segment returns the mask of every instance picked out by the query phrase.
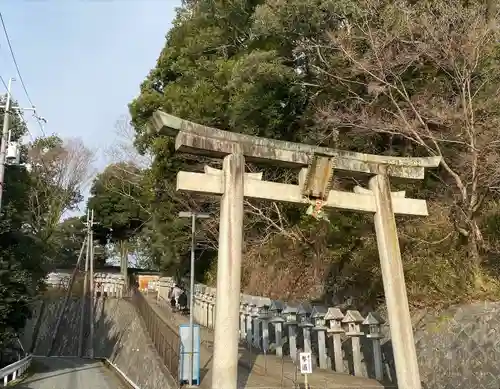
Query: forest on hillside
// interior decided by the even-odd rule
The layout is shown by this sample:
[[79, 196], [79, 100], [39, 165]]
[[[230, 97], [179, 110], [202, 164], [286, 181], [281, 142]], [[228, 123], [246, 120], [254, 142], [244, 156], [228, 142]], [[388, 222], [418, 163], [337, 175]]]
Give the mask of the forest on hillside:
[[[180, 170], [201, 171], [205, 164], [220, 168], [220, 161], [179, 154], [174, 151], [173, 139], [147, 131], [147, 122], [157, 108], [188, 120], [229, 131], [381, 155], [404, 156], [443, 156], [440, 168], [428, 171], [424, 180], [417, 182], [392, 182], [393, 190], [406, 190], [407, 197], [427, 199], [429, 217], [397, 217], [397, 222], [410, 303], [414, 307], [449, 304], [464, 300], [495, 299], [499, 297], [500, 177], [500, 17], [494, 1], [478, 0], [399, 0], [184, 0], [156, 63], [141, 85], [141, 94], [128, 105], [135, 149], [106, 168], [95, 180], [88, 205], [101, 223], [100, 240], [115, 242], [122, 256], [134, 252], [145, 266], [156, 267], [168, 274], [184, 274], [190, 241], [188, 222], [177, 217], [179, 211], [193, 210], [213, 213], [213, 218], [198, 222], [199, 279], [212, 284], [215, 279], [218, 221], [218, 199], [190, 196], [175, 191], [176, 173]], [[287, 299], [318, 298], [333, 303], [377, 305], [384, 299], [372, 215], [328, 210], [329, 221], [319, 221], [306, 215], [303, 207], [268, 202], [246, 201], [243, 285], [246, 292]], [[294, 171], [248, 166], [249, 171], [262, 171], [266, 180], [290, 182], [297, 178]], [[334, 186], [348, 191], [359, 182], [338, 178]]]

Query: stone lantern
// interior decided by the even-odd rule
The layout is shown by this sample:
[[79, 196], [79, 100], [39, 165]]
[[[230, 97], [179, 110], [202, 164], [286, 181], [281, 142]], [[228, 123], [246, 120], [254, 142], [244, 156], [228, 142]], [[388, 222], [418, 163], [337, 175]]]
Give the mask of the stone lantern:
[[258, 349], [260, 349], [260, 336], [261, 338], [260, 329], [260, 309], [261, 307], [257, 305], [259, 301], [256, 301], [253, 306], [251, 314], [252, 319], [253, 339], [253, 346]]
[[298, 323], [297, 318], [298, 305], [291, 303], [287, 303], [285, 307], [282, 312], [285, 319], [284, 325], [286, 325], [288, 329], [288, 338], [289, 342], [290, 356], [294, 362], [297, 360], [297, 351], [296, 332]]
[[212, 329], [214, 328], [216, 310], [215, 308], [216, 298], [215, 294], [209, 294], [208, 297], [208, 312], [209, 328]]
[[288, 302], [282, 312], [283, 315], [285, 319], [285, 325], [296, 325], [298, 324], [297, 320], [297, 316], [298, 306], [295, 304], [289, 303]]
[[332, 334], [333, 346], [333, 354], [334, 367], [335, 371], [340, 373], [344, 371], [344, 361], [342, 345], [342, 334], [344, 333], [344, 329], [342, 327], [342, 322], [344, 315], [340, 309], [333, 307], [329, 307], [324, 318], [327, 323], [329, 323], [329, 327], [327, 330], [328, 333]]
[[352, 352], [354, 371], [354, 376], [363, 376], [362, 366], [361, 362], [362, 360], [360, 344], [360, 337], [364, 335], [360, 328], [361, 324], [364, 320], [361, 314], [356, 310], [348, 310], [342, 322], [347, 325], [346, 335], [351, 338], [352, 346]]
[[314, 305], [312, 308], [311, 315], [315, 329], [325, 329], [326, 331], [326, 322], [325, 317], [328, 310], [326, 307], [318, 305]]
[[311, 329], [314, 325], [312, 324], [311, 319], [312, 308], [311, 304], [307, 302], [304, 302], [299, 305], [297, 312], [297, 315], [300, 329], [302, 327], [303, 335], [303, 344], [305, 352], [312, 352], [311, 335]]
[[261, 324], [262, 348], [265, 354], [269, 349], [269, 328], [270, 312], [269, 310], [270, 306], [264, 302], [261, 302], [258, 307], [259, 319]]
[[283, 324], [285, 320], [281, 315], [285, 307], [284, 303], [278, 300], [272, 300], [269, 308], [269, 312], [271, 317], [270, 321], [274, 327], [275, 335], [275, 350], [277, 356], [282, 357], [283, 355]]
[[327, 312], [327, 307], [317, 305], [313, 307], [311, 313], [311, 318], [314, 322], [314, 326], [313, 331], [317, 331], [318, 347], [319, 367], [322, 369], [327, 369], [328, 367], [327, 351], [326, 346], [326, 331], [327, 329], [325, 325], [326, 323], [325, 317]]
[[251, 346], [253, 341], [254, 327], [253, 318], [255, 305], [252, 301], [248, 301], [246, 305], [246, 324], [247, 322], [246, 331], [246, 337], [247, 343], [250, 347]]
[[241, 301], [240, 304], [240, 332], [239, 330], [240, 335], [240, 339], [244, 340], [246, 336], [246, 320], [247, 304], [243, 301]]
[[298, 307], [297, 312], [297, 319], [299, 323], [299, 325], [303, 323], [306, 325], [312, 324], [310, 321], [312, 311], [312, 307], [310, 303], [306, 302], [302, 302]]
[[368, 327], [369, 332], [366, 336], [367, 338], [372, 340], [373, 357], [375, 377], [379, 381], [383, 380], [383, 365], [381, 347], [381, 340], [384, 336], [381, 332], [381, 325], [384, 324], [384, 320], [380, 316], [375, 313], [369, 313], [368, 315], [362, 323]]
[[285, 305], [282, 301], [278, 300], [272, 300], [270, 305], [269, 308], [269, 312], [272, 318], [273, 317], [280, 317], [282, 312], [285, 307]]

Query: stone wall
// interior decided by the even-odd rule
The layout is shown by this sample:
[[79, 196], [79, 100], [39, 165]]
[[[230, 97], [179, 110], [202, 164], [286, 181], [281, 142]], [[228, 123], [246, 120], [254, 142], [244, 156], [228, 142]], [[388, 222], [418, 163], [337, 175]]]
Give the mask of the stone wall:
[[438, 313], [429, 313], [423, 316], [415, 332], [415, 338], [421, 374], [425, 389], [467, 389], [500, 388], [500, 303], [482, 302], [478, 303], [457, 306]]
[[[94, 357], [99, 358], [107, 358], [115, 364], [134, 382], [142, 389], [158, 389], [173, 388], [173, 381], [164, 367], [159, 357], [142, 325], [141, 320], [134, 307], [127, 299], [98, 298], [93, 308], [95, 320], [94, 335]], [[57, 319], [57, 313], [62, 305], [64, 298], [43, 299], [36, 303], [33, 318], [28, 321], [26, 328], [20, 339], [27, 350], [34, 344], [33, 355], [45, 355], [49, 353], [52, 335]], [[78, 336], [81, 317], [80, 306], [81, 298], [74, 298], [69, 300], [66, 312], [61, 323], [57, 339], [54, 345], [52, 355], [67, 356], [76, 356], [78, 352]], [[89, 356], [89, 305], [84, 313], [85, 323], [85, 355]]]

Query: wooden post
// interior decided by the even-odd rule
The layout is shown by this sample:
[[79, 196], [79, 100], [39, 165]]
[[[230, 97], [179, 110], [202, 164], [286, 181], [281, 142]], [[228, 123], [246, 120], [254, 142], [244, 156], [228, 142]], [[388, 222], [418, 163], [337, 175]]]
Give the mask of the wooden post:
[[242, 154], [237, 153], [226, 156], [223, 162], [223, 179], [224, 191], [221, 203], [217, 277], [215, 326], [212, 383], [212, 389], [237, 389], [238, 343], [239, 311], [243, 233], [243, 205], [245, 160]]
[[385, 296], [389, 319], [390, 328], [398, 385], [399, 389], [421, 389], [421, 385], [408, 301], [406, 289], [401, 255], [391, 197], [390, 185], [385, 166], [381, 166], [379, 174], [370, 179], [369, 186], [375, 198], [376, 210], [374, 218]]

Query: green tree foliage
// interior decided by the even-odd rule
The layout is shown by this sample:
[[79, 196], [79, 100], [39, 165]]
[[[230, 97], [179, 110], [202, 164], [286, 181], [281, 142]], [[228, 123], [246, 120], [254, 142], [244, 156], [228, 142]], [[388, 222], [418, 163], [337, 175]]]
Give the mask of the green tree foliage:
[[[386, 155], [415, 156], [441, 155], [444, 161], [438, 170], [430, 173], [422, 183], [404, 183], [409, 196], [429, 199], [430, 217], [423, 219], [401, 218], [398, 222], [411, 303], [447, 302], [499, 293], [495, 271], [498, 248], [498, 150], [498, 16], [493, 2], [468, 1], [306, 0], [238, 0], [229, 2], [200, 0], [185, 2], [178, 13], [156, 65], [141, 85], [141, 95], [130, 104], [138, 151], [151, 153], [156, 158], [149, 172], [151, 189], [155, 194], [150, 210], [153, 222], [147, 229], [149, 245], [157, 252], [177, 259], [183, 254], [182, 226], [172, 215], [183, 208], [202, 209], [215, 206], [213, 201], [175, 194], [175, 173], [181, 169], [199, 170], [205, 161], [175, 154], [172, 139], [148, 131], [146, 124], [156, 108], [199, 123], [231, 131]], [[375, 241], [369, 216], [331, 211], [329, 223], [312, 222], [299, 207], [253, 202], [246, 204], [247, 259], [244, 266], [244, 281], [248, 291], [294, 297], [312, 297], [322, 293], [328, 298], [350, 296], [375, 303], [383, 296]], [[265, 177], [291, 183], [290, 172], [264, 169]], [[351, 190], [356, 182], [339, 178], [334, 185], [343, 190]], [[214, 227], [206, 224], [205, 232]], [[394, 182], [394, 190], [401, 188]]]
[[[53, 253], [51, 264], [53, 268], [70, 268], [74, 267], [87, 234], [87, 228], [85, 224], [86, 220], [86, 216], [82, 217], [73, 217], [66, 219], [58, 224], [53, 236], [53, 243], [52, 243], [54, 254]], [[106, 261], [106, 251], [104, 246], [98, 242], [94, 240], [94, 259], [96, 267], [104, 265]]]
[[[27, 163], [32, 167], [11, 165], [6, 166], [2, 206], [0, 214], [0, 350], [4, 350], [12, 339], [24, 326], [25, 320], [31, 315], [31, 302], [42, 284], [47, 271], [58, 261], [54, 258], [59, 254], [58, 240], [54, 239], [62, 214], [74, 207], [81, 197], [79, 190], [89, 169], [90, 157], [91, 153], [78, 142], [65, 142], [55, 136], [37, 140], [23, 147], [22, 163]], [[12, 115], [10, 125], [13, 140], [18, 139], [27, 132], [24, 122], [16, 115]], [[0, 109], [0, 125], [2, 125], [3, 111]]]
[[95, 220], [98, 224], [95, 228], [97, 240], [102, 244], [112, 243], [117, 247], [121, 258], [128, 256], [131, 240], [140, 232], [148, 218], [148, 211], [144, 204], [147, 204], [144, 189], [144, 175], [140, 169], [129, 163], [118, 163], [109, 166], [100, 174], [96, 177], [91, 188], [91, 196], [88, 201], [88, 209], [93, 210]]

